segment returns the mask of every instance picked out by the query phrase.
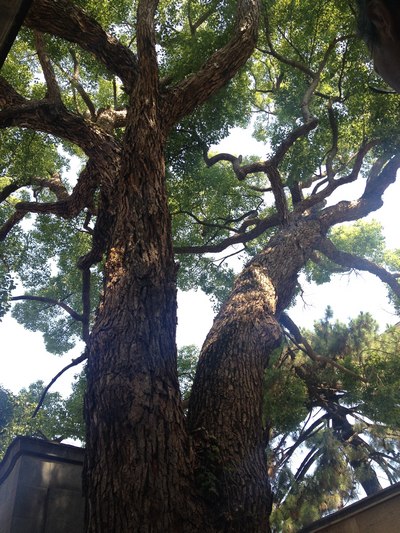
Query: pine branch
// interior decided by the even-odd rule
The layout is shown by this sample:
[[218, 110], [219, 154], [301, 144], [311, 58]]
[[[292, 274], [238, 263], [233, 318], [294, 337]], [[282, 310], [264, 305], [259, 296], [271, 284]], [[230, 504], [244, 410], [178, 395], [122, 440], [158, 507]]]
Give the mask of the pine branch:
[[298, 327], [286, 313], [282, 313], [280, 320], [281, 324], [294, 336], [292, 340], [300, 350], [309, 356], [311, 360], [317, 363], [322, 363], [325, 365], [329, 365], [358, 379], [358, 380], [366, 382], [366, 380], [358, 374], [329, 358], [316, 353], [308, 342], [302, 335]]

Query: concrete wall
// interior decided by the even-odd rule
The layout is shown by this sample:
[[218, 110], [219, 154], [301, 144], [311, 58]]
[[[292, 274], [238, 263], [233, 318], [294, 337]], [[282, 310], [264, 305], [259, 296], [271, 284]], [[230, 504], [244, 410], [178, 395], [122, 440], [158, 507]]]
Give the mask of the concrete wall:
[[4, 459], [0, 465], [0, 533], [84, 533], [84, 501], [82, 496], [81, 481], [84, 449], [66, 445], [53, 443], [42, 440], [25, 437], [17, 437], [9, 448]]

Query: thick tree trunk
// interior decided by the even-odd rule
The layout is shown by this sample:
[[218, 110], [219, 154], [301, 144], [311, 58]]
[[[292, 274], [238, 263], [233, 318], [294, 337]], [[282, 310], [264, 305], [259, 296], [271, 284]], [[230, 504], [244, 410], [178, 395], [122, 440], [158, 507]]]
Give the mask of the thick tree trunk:
[[87, 371], [88, 385], [86, 400], [87, 444], [86, 481], [88, 532], [99, 533], [195, 531], [199, 524], [197, 513], [191, 505], [189, 453], [177, 378], [175, 334], [176, 324], [176, 268], [173, 259], [170, 224], [164, 179], [163, 136], [150, 98], [148, 104], [129, 116], [120, 174], [115, 176], [113, 200], [108, 207], [113, 222], [111, 240], [106, 260], [104, 293], [91, 338]]
[[276, 318], [288, 304], [294, 293], [298, 273], [307, 260], [314, 246], [321, 238], [323, 230], [318, 222], [310, 220], [306, 222], [295, 223], [282, 230], [266, 249], [252, 260], [237, 280], [232, 294], [219, 313], [203, 347], [190, 401], [188, 420], [197, 448], [197, 482], [214, 513], [216, 528], [221, 531], [252, 532], [268, 531], [268, 518], [271, 500], [265, 453], [266, 439], [262, 423], [263, 377], [270, 353], [280, 343], [281, 331]]

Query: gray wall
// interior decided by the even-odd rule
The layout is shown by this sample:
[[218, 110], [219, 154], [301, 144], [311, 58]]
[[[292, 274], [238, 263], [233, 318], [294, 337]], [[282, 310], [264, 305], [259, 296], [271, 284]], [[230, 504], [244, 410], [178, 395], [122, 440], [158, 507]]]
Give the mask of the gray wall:
[[81, 480], [84, 450], [80, 448], [27, 437], [17, 437], [10, 446], [3, 461], [0, 465], [0, 533], [84, 533], [84, 503], [81, 487]]

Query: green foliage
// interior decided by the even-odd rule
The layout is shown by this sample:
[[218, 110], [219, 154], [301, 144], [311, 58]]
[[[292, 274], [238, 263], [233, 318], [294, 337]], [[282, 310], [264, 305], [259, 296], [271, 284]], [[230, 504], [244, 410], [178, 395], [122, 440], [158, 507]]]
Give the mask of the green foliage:
[[[74, 383], [73, 392], [69, 398], [64, 400], [58, 392], [48, 392], [42, 406], [35, 418], [32, 416], [44, 389], [44, 385], [42, 381], [35, 382], [15, 395], [0, 387], [0, 458], [2, 457], [12, 440], [17, 436], [33, 436], [50, 440], [62, 441], [67, 438], [83, 440], [84, 430], [83, 425], [82, 406], [83, 394], [82, 377]], [[80, 410], [76, 407], [79, 402]]]
[[[384, 333], [379, 333], [377, 324], [370, 314], [363, 313], [346, 324], [333, 320], [333, 310], [328, 306], [324, 318], [315, 323], [313, 331], [302, 332], [315, 354], [325, 359], [316, 361], [305, 356], [308, 347], [290, 344], [274, 357], [269, 386], [278, 390], [268, 398], [267, 411], [273, 438], [269, 448], [269, 464], [275, 496], [272, 518], [273, 531], [295, 531], [320, 517], [341, 507], [356, 496], [360, 485], [366, 490], [374, 490], [376, 475], [384, 473], [391, 484], [399, 480], [400, 442], [399, 381], [400, 369], [398, 356], [400, 344], [400, 334], [397, 327], [387, 329]], [[303, 385], [303, 394], [298, 396], [292, 392], [302, 389], [297, 381]], [[293, 405], [284, 397], [287, 389]], [[301, 465], [295, 452], [302, 457]]]
[[178, 376], [181, 393], [183, 399], [189, 399], [191, 389], [199, 356], [199, 349], [194, 345], [188, 345], [179, 349], [177, 359]]
[[[385, 249], [385, 239], [382, 233], [382, 227], [380, 223], [375, 220], [367, 221], [360, 220], [350, 225], [346, 224], [332, 229], [328, 235], [331, 240], [339, 250], [357, 255], [368, 259], [378, 264], [383, 264], [387, 253]], [[325, 283], [331, 281], [332, 274], [350, 272], [349, 268], [340, 267], [321, 254], [318, 254], [315, 259], [307, 264], [306, 273], [308, 281], [312, 281], [318, 284]]]
[[307, 414], [307, 389], [304, 383], [289, 366], [277, 364], [277, 357], [271, 359], [269, 366], [265, 372], [264, 379], [264, 412], [270, 426], [279, 434], [292, 431], [303, 421]]

